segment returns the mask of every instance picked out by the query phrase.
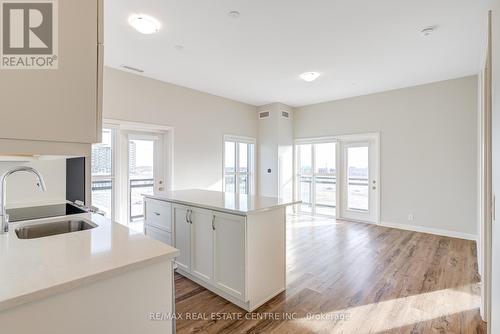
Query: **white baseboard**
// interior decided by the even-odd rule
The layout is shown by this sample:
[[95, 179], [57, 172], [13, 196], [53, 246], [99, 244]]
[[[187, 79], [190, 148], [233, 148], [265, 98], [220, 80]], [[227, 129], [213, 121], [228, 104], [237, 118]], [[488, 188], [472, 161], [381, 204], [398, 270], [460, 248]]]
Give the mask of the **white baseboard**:
[[464, 233], [460, 232], [441, 229], [432, 228], [416, 225], [405, 224], [401, 224], [385, 222], [381, 222], [380, 225], [381, 226], [411, 231], [431, 234], [468, 240], [477, 241], [477, 236], [473, 234]]

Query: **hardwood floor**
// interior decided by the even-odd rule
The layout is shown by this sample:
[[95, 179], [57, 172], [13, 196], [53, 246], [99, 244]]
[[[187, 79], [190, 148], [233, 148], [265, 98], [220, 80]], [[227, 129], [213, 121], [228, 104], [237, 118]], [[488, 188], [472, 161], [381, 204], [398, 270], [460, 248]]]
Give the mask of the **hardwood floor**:
[[248, 313], [176, 273], [176, 291], [177, 333], [339, 333], [350, 334], [379, 333], [486, 333], [486, 325], [481, 319], [479, 313], [480, 294], [475, 242], [387, 228], [372, 225], [305, 217], [290, 217], [287, 229], [287, 290], [252, 313]]

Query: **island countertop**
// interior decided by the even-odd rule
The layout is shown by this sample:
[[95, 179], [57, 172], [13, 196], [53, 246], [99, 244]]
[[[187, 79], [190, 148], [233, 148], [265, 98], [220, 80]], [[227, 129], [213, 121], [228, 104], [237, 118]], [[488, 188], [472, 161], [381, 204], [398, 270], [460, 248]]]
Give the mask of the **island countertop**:
[[51, 236], [35, 239], [19, 239], [14, 231], [17, 227], [34, 223], [42, 223], [61, 220], [61, 217], [11, 223], [9, 232], [0, 236], [0, 311], [4, 310], [69, 290], [134, 269], [171, 259], [179, 255], [179, 250], [154, 240], [117, 223], [113, 223], [100, 215], [87, 213], [86, 214], [72, 215], [71, 219], [85, 219], [99, 225], [93, 229], [82, 231]]
[[185, 205], [211, 209], [218, 211], [245, 216], [251, 214], [275, 209], [301, 203], [301, 201], [288, 201], [272, 197], [266, 197], [207, 190], [192, 189], [190, 190], [182, 190], [172, 191], [159, 195], [144, 195], [144, 197]]

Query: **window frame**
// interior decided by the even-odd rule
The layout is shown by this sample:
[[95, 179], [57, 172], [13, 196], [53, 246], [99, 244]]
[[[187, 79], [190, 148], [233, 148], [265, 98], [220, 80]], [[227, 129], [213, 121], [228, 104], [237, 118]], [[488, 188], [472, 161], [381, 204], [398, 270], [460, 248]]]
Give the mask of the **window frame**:
[[[235, 176], [235, 189], [234, 193], [240, 195], [239, 191], [240, 187], [240, 176], [247, 176], [248, 180], [248, 195], [255, 195], [255, 172], [256, 150], [256, 144], [257, 142], [255, 138], [235, 135], [224, 135], [222, 146], [223, 150], [222, 165], [222, 191], [226, 193], [226, 184], [225, 180], [226, 176]], [[226, 148], [226, 142], [235, 142], [235, 172], [226, 172], [225, 168]], [[241, 172], [240, 169], [239, 144], [253, 145], [253, 147], [249, 147], [247, 154], [248, 169], [247, 172]]]
[[[92, 192], [92, 183], [95, 181], [111, 181], [111, 205], [110, 220], [115, 222], [116, 212], [116, 191], [117, 169], [118, 168], [117, 163], [118, 159], [117, 158], [118, 151], [117, 146], [117, 127], [112, 125], [104, 124], [101, 131], [110, 130], [111, 132], [111, 173], [108, 175], [92, 175], [92, 165], [90, 166], [91, 170], [90, 174], [91, 182], [91, 204], [93, 195]], [[102, 138], [100, 143], [92, 144], [97, 145], [102, 143]], [[91, 161], [92, 164], [92, 158]]]

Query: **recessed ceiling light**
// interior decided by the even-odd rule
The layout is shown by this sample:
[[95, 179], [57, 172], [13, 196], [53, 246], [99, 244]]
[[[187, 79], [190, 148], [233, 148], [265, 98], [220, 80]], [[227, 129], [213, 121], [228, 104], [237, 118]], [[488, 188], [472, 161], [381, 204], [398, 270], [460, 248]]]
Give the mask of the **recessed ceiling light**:
[[316, 80], [316, 79], [320, 77], [321, 74], [317, 72], [304, 72], [306, 73], [302, 73], [299, 77], [303, 80], [307, 82], [311, 82]]
[[152, 17], [146, 15], [140, 14], [132, 14], [128, 20], [129, 24], [142, 34], [151, 34], [159, 32], [161, 26], [160, 22]]
[[430, 26], [423, 28], [420, 32], [421, 36], [426, 37], [430, 35], [436, 31], [437, 27], [438, 26]]
[[240, 12], [238, 11], [231, 11], [227, 14], [232, 18], [238, 18], [240, 16]]

